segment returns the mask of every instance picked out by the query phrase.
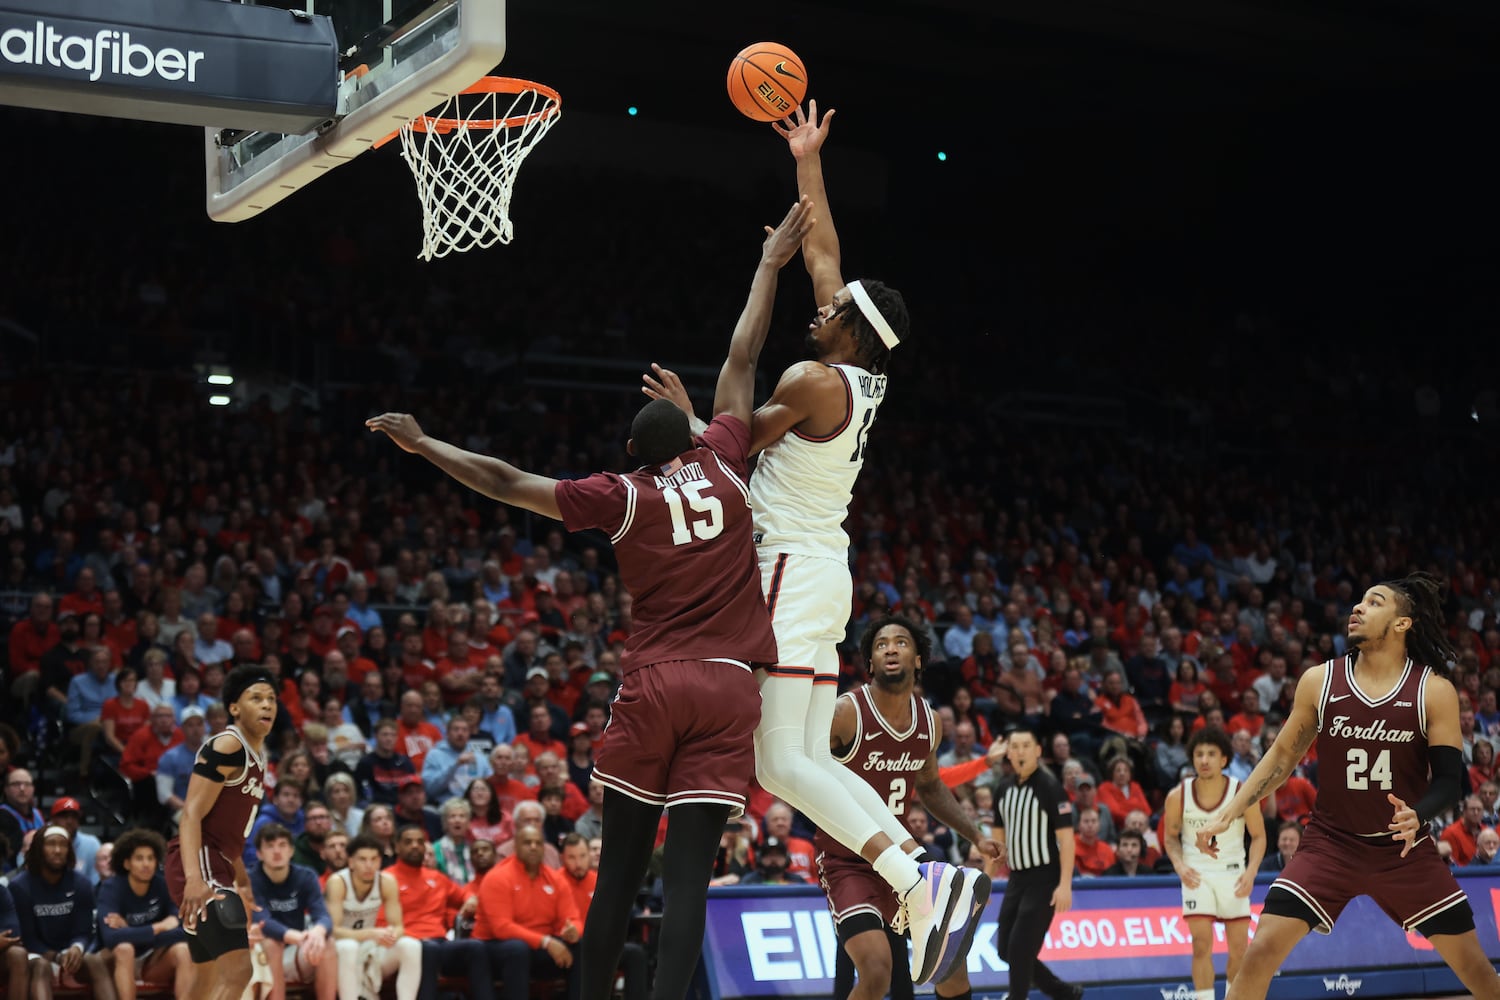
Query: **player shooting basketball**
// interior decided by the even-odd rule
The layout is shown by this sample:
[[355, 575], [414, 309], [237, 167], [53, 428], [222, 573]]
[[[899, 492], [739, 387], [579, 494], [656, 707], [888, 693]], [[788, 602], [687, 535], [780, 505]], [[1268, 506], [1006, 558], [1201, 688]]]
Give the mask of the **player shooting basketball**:
[[[901, 294], [878, 281], [843, 281], [838, 237], [828, 207], [819, 154], [835, 112], [820, 119], [814, 102], [807, 117], [800, 111], [777, 126], [796, 160], [799, 194], [818, 206], [819, 224], [803, 239], [803, 254], [819, 308], [809, 326], [807, 344], [815, 359], [788, 367], [767, 403], [754, 412], [751, 450], [762, 454], [749, 488], [765, 600], [772, 616], [781, 660], [761, 675], [762, 719], [756, 733], [757, 777], [765, 788], [802, 811], [826, 834], [866, 859], [903, 900], [913, 943], [911, 977], [916, 984], [943, 980], [966, 953], [985, 897], [983, 872], [936, 862], [918, 864], [918, 847], [873, 788], [832, 759], [828, 739], [834, 716], [839, 664], [836, 646], [850, 617], [853, 589], [847, 561], [849, 539], [842, 529], [871, 428], [886, 391], [886, 372], [892, 351], [908, 334], [908, 317]], [[655, 365], [656, 377], [646, 376], [644, 391], [654, 398], [669, 398], [691, 414], [691, 403], [673, 374]]]
[[1283, 783], [1316, 738], [1324, 779], [1300, 848], [1268, 892], [1257, 929], [1227, 999], [1265, 998], [1271, 979], [1297, 943], [1311, 930], [1327, 933], [1351, 898], [1365, 893], [1406, 930], [1423, 933], [1476, 999], [1500, 999], [1500, 980], [1478, 941], [1471, 906], [1428, 834], [1428, 823], [1458, 798], [1462, 766], [1458, 697], [1446, 665], [1455, 656], [1446, 631], [1438, 581], [1422, 573], [1372, 586], [1353, 609], [1348, 624], [1349, 655], [1306, 670], [1298, 683], [1293, 708], [1277, 740], [1217, 819], [1197, 832], [1197, 848], [1213, 858], [1220, 852], [1214, 840], [1251, 806]]
[[[644, 465], [625, 475], [604, 474], [558, 482], [428, 437], [409, 414], [384, 414], [366, 424], [484, 495], [562, 521], [569, 530], [601, 529], [611, 536], [625, 589], [636, 596], [635, 621], [621, 662], [624, 675], [593, 775], [605, 788], [603, 854], [581, 954], [580, 993], [584, 1000], [605, 1000], [612, 992], [634, 902], [651, 859], [663, 806], [670, 811], [662, 874], [666, 903], [660, 934], [654, 996], [659, 1000], [679, 1000], [687, 991], [701, 955], [709, 870], [729, 815], [742, 811], [754, 766], [753, 732], [761, 711], [752, 665], [776, 660], [776, 647], [767, 611], [758, 592], [746, 477], [756, 360], [766, 338], [779, 270], [794, 256], [813, 222], [811, 203], [804, 197], [766, 237], [752, 287], [720, 373], [714, 419], [695, 439], [686, 416], [669, 402], [651, 401], [634, 418], [628, 448]], [[564, 942], [547, 939], [559, 962], [568, 954]]]

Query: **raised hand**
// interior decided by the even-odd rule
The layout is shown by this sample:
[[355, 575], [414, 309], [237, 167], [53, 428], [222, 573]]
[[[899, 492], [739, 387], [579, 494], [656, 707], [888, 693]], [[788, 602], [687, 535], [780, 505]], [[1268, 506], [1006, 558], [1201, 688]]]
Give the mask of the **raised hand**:
[[836, 113], [836, 109], [829, 109], [820, 122], [815, 100], [808, 103], [809, 111], [805, 117], [800, 104], [793, 115], [789, 115], [780, 122], [773, 122], [773, 126], [787, 141], [794, 158], [818, 153], [827, 137], [830, 123]]
[[665, 399], [682, 409], [691, 419], [695, 416], [691, 401], [678, 375], [673, 371], [665, 368], [656, 363], [652, 363], [653, 374], [643, 374], [642, 393], [653, 399]]
[[804, 194], [790, 209], [778, 227], [765, 226], [767, 236], [763, 245], [763, 260], [779, 268], [784, 266], [800, 249], [803, 239], [816, 223], [816, 219], [811, 215], [812, 203], [810, 198]]
[[424, 435], [422, 430], [413, 416], [409, 414], [393, 413], [386, 413], [366, 420], [366, 425], [370, 430], [384, 432], [403, 450], [409, 453], [416, 453], [420, 442]]
[[1404, 841], [1401, 857], [1405, 857], [1415, 845], [1421, 825], [1414, 809], [1392, 793], [1388, 793], [1387, 798], [1394, 808], [1393, 821], [1387, 826], [1392, 832], [1393, 840]]

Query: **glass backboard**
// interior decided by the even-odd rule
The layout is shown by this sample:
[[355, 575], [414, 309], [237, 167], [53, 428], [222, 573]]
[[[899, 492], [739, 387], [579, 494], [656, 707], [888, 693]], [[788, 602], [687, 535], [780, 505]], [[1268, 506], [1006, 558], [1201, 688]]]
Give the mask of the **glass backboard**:
[[372, 147], [417, 115], [423, 114], [488, 74], [505, 56], [505, 0], [317, 0], [311, 12], [332, 17], [340, 50], [337, 114], [314, 130], [300, 135], [215, 128], [205, 129], [205, 161], [208, 214], [217, 221], [245, 221]]

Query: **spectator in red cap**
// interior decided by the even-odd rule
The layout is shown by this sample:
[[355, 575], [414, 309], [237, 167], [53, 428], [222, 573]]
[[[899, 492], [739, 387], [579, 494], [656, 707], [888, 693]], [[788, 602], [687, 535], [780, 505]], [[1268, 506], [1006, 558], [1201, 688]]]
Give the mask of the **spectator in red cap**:
[[594, 763], [594, 736], [587, 721], [574, 722], [570, 729], [569, 750], [566, 760], [569, 781], [582, 793], [586, 795], [591, 782]]
[[443, 825], [439, 813], [427, 805], [426, 792], [421, 778], [416, 775], [410, 775], [399, 779], [397, 803], [394, 813], [395, 823], [398, 829], [404, 825], [414, 823], [420, 825], [427, 831], [429, 841], [437, 841], [443, 834]]
[[337, 628], [335, 635], [337, 648], [346, 661], [348, 679], [355, 684], [361, 684], [367, 676], [373, 673], [378, 675], [378, 665], [371, 659], [363, 655], [361, 647], [362, 635], [360, 628], [356, 625], [346, 621]]
[[75, 870], [82, 877], [88, 879], [91, 885], [98, 885], [99, 877], [94, 862], [102, 844], [97, 836], [80, 830], [83, 813], [82, 805], [77, 798], [64, 797], [54, 801], [49, 814], [50, 820], [67, 830], [76, 856]]

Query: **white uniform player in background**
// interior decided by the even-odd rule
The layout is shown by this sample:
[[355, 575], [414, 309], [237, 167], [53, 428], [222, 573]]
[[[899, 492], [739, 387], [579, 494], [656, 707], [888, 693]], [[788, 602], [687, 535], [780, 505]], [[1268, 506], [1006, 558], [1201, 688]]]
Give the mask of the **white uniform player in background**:
[[[761, 458], [748, 486], [763, 584], [780, 657], [761, 677], [762, 721], [756, 732], [757, 777], [761, 785], [808, 816], [820, 830], [868, 861], [902, 900], [913, 944], [911, 974], [914, 984], [941, 981], [965, 956], [980, 909], [974, 887], [988, 875], [928, 859], [871, 786], [834, 761], [828, 748], [841, 665], [836, 647], [851, 616], [852, 582], [848, 566], [849, 540], [842, 527], [876, 415], [886, 393], [886, 369], [893, 348], [908, 335], [908, 316], [900, 293], [875, 280], [845, 282], [841, 275], [840, 251], [823, 184], [820, 155], [834, 111], [819, 120], [815, 102], [808, 121], [800, 110], [780, 127], [796, 160], [799, 195], [810, 198], [816, 222], [801, 246], [819, 308], [809, 327], [806, 346], [815, 359], [793, 365], [782, 375], [770, 399], [754, 413], [751, 451]], [[657, 367], [645, 380], [647, 395], [670, 399], [691, 413], [691, 405], [673, 373]]]
[[[397, 1000], [416, 1000], [420, 986], [422, 953], [420, 941], [403, 935], [403, 917], [396, 877], [381, 870], [382, 853], [379, 842], [362, 835], [348, 845], [348, 867], [330, 875], [325, 892], [327, 906], [333, 922], [338, 965], [338, 995], [341, 1000], [359, 1000], [366, 996], [378, 996], [385, 979], [395, 972]], [[376, 926], [383, 906], [386, 926]]]
[[[1216, 822], [1239, 788], [1239, 781], [1223, 773], [1233, 751], [1229, 738], [1219, 727], [1206, 727], [1191, 736], [1187, 749], [1196, 774], [1172, 790], [1166, 799], [1164, 848], [1182, 882], [1183, 912], [1193, 939], [1192, 974], [1197, 1000], [1215, 1000], [1213, 956], [1214, 923], [1223, 923], [1228, 950], [1226, 985], [1234, 979], [1247, 948], [1250, 913], [1250, 893], [1267, 845], [1261, 810], [1250, 809], [1217, 838], [1218, 856], [1212, 857], [1197, 848], [1196, 834]], [[1250, 836], [1248, 851], [1244, 840], [1247, 830]]]

